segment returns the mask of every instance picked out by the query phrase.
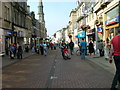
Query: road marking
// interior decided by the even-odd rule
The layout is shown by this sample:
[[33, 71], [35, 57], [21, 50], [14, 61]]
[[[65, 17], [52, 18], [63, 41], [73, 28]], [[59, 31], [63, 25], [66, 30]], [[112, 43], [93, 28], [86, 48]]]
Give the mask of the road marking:
[[53, 76], [52, 75], [50, 79], [57, 79], [59, 77]]

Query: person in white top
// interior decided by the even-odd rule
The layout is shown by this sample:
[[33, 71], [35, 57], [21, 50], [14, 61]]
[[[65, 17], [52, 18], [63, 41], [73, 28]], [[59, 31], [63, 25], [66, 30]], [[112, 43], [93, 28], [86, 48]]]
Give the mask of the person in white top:
[[109, 39], [107, 38], [104, 45], [104, 55], [106, 60], [110, 59], [109, 58], [110, 48], [109, 42]]
[[44, 41], [43, 48], [44, 52], [44, 56], [48, 55], [47, 54], [47, 45]]

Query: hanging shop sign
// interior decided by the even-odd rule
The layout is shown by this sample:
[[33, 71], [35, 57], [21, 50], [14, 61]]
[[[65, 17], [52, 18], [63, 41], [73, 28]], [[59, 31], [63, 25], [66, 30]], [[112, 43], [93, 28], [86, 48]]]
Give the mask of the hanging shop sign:
[[112, 24], [119, 23], [119, 16], [115, 16], [117, 17], [110, 19], [112, 20], [105, 21], [105, 25], [107, 26]]
[[103, 33], [103, 28], [102, 27], [98, 27], [97, 30], [98, 33]]
[[85, 32], [80, 32], [82, 33], [78, 33], [78, 38], [82, 38], [85, 37]]

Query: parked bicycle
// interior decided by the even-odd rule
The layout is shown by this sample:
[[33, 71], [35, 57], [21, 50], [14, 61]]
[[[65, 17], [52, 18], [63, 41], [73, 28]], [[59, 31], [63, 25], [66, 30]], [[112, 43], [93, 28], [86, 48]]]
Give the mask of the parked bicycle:
[[81, 49], [80, 48], [76, 50], [76, 55], [79, 56], [81, 55]]

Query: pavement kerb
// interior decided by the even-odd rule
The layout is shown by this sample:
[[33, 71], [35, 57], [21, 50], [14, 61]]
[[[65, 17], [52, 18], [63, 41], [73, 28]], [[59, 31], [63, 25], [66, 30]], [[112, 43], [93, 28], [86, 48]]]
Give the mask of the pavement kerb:
[[89, 56], [85, 57], [88, 59], [86, 60], [92, 61], [90, 62], [94, 63], [99, 66], [103, 68], [113, 74], [115, 73], [115, 67], [114, 62], [110, 64], [108, 60], [107, 62], [104, 57], [92, 58], [96, 56], [91, 57]]

